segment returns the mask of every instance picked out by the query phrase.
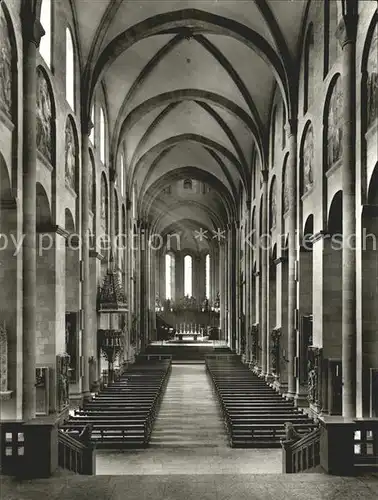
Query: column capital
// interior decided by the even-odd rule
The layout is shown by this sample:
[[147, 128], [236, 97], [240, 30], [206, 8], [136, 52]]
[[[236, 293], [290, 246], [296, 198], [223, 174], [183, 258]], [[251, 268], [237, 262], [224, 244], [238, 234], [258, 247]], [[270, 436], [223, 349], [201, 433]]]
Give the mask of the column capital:
[[298, 125], [298, 121], [297, 118], [290, 118], [287, 120], [287, 124], [285, 125], [285, 129], [289, 138], [292, 136], [297, 134]]
[[[356, 42], [358, 21], [358, 14], [356, 10], [350, 6], [351, 4], [346, 0], [344, 0], [343, 5], [343, 12], [345, 8], [345, 13], [342, 18], [337, 28], [336, 33], [336, 37], [343, 49], [345, 45]], [[353, 4], [356, 4], [355, 0], [354, 0]], [[344, 7], [344, 3], [346, 3], [346, 7]], [[349, 11], [348, 8], [348, 4], [349, 6]]]
[[40, 44], [41, 38], [45, 35], [45, 31], [40, 23], [39, 19], [35, 18], [32, 13], [24, 11], [23, 16], [23, 37], [24, 43], [33, 43], [38, 49]]

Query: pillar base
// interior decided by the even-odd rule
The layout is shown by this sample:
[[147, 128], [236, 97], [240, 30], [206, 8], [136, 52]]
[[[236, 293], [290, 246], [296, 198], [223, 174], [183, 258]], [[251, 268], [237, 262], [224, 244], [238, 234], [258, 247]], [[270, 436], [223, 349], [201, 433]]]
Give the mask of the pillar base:
[[354, 464], [354, 434], [355, 422], [350, 419], [347, 419], [340, 416], [326, 416], [319, 419], [321, 432], [320, 437], [320, 466], [329, 474], [343, 476], [350, 476], [355, 475]]
[[296, 396], [296, 393], [287, 391], [284, 394], [283, 392], [283, 397], [288, 400], [294, 400]]
[[309, 407], [309, 404], [308, 397], [307, 393], [299, 392], [300, 393], [296, 393], [294, 397], [295, 405], [296, 407], [300, 407], [305, 408]]

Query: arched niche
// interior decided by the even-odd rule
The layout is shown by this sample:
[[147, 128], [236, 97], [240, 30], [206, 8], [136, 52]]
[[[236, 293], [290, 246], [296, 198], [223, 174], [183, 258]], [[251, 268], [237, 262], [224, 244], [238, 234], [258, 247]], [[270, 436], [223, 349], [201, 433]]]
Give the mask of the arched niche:
[[[2, 343], [2, 347], [7, 349], [5, 355], [4, 366], [2, 362], [2, 390], [16, 391], [18, 384], [18, 369], [20, 361], [19, 354], [23, 350], [19, 344], [20, 340], [17, 335], [19, 312], [21, 306], [18, 300], [17, 286], [18, 282], [18, 268], [22, 253], [18, 231], [17, 204], [12, 195], [8, 167], [2, 154], [0, 152], [0, 283], [0, 309], [1, 327], [4, 327], [6, 338], [5, 347]], [[19, 397], [6, 401], [1, 401], [0, 419], [16, 419], [16, 406], [19, 402]]]
[[362, 383], [359, 406], [363, 417], [372, 417], [377, 416], [378, 409], [375, 402], [371, 399], [370, 388], [370, 370], [378, 368], [378, 339], [377, 335], [378, 313], [377, 303], [378, 289], [378, 261], [377, 257], [378, 247], [378, 163], [376, 163], [372, 176], [368, 192], [368, 204], [363, 207], [361, 225], [362, 229], [361, 240], [362, 273], [361, 278], [361, 288], [362, 310], [361, 316], [362, 324], [362, 334], [358, 350], [361, 354], [362, 376], [361, 385]]
[[[56, 367], [57, 330], [56, 325], [57, 303], [56, 304], [57, 276], [56, 268], [57, 256], [57, 235], [52, 228], [52, 216], [48, 196], [43, 186], [37, 182], [36, 189], [36, 223], [37, 237], [36, 260], [36, 361], [37, 368], [47, 366], [54, 371]], [[50, 411], [55, 411], [55, 385], [50, 386]], [[37, 411], [43, 411], [38, 405], [37, 399]]]
[[338, 191], [333, 197], [328, 214], [327, 228], [329, 233], [323, 242], [323, 313], [322, 338], [324, 365], [324, 377], [322, 400], [324, 409], [334, 414], [342, 414], [341, 360], [342, 356], [342, 253], [343, 237], [342, 230], [343, 198], [342, 191]]
[[77, 384], [79, 380], [79, 315], [80, 293], [80, 269], [79, 248], [76, 240], [73, 236], [75, 233], [75, 220], [71, 211], [67, 207], [65, 210], [65, 229], [68, 235], [65, 251], [65, 350], [70, 356], [70, 384]]

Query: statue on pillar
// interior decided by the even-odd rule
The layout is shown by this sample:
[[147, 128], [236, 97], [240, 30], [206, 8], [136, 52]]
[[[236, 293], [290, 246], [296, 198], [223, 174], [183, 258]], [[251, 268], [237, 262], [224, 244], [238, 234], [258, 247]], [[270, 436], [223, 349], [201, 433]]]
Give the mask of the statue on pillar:
[[308, 363], [307, 367], [308, 377], [308, 401], [313, 404], [317, 406], [321, 406], [321, 390], [320, 386], [321, 366], [321, 355], [322, 349], [314, 347], [310, 347], [308, 350]]
[[57, 403], [58, 411], [62, 411], [66, 407], [69, 405], [69, 372], [70, 368], [69, 366], [70, 360], [70, 356], [67, 354], [57, 355]]
[[270, 351], [271, 357], [271, 361], [272, 373], [276, 375], [279, 375], [280, 369], [280, 345], [281, 329], [279, 328], [275, 328], [272, 330], [271, 337], [271, 347]]

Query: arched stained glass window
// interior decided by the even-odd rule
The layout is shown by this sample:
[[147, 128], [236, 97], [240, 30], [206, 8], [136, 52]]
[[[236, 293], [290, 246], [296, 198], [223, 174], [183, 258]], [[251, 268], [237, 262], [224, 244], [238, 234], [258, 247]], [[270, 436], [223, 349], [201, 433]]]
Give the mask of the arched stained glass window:
[[101, 160], [104, 165], [105, 163], [105, 157], [106, 137], [106, 131], [105, 116], [104, 111], [102, 106], [100, 109], [100, 150], [99, 148], [100, 156], [100, 160]]
[[184, 295], [187, 296], [192, 297], [193, 293], [192, 284], [192, 258], [189, 254], [184, 257]]
[[124, 156], [125, 155], [121, 154], [120, 165], [120, 183], [121, 195], [124, 196], [125, 194], [125, 171]]
[[75, 110], [75, 60], [73, 39], [71, 30], [67, 26], [66, 31], [66, 99], [72, 110]]
[[94, 144], [95, 138], [95, 107], [96, 106], [92, 105], [91, 112], [91, 121], [93, 126], [91, 129], [89, 138], [92, 143], [93, 144]]
[[175, 257], [171, 254], [167, 253], [165, 257], [165, 276], [166, 280], [165, 287], [166, 291], [165, 295], [167, 300], [174, 300], [175, 278]]
[[51, 7], [51, 0], [43, 0], [41, 7], [40, 21], [43, 28], [45, 32], [45, 34], [41, 39], [39, 50], [42, 57], [46, 63], [49, 68], [51, 67], [51, 44], [52, 40], [51, 19], [52, 14]]
[[211, 273], [211, 261], [210, 256], [208, 253], [206, 256], [206, 271], [205, 269], [206, 276], [206, 280], [205, 284], [206, 290], [205, 294], [207, 299], [210, 299], [211, 293], [211, 283], [210, 279]]
[[311, 24], [308, 29], [306, 38], [305, 42], [304, 63], [304, 112], [305, 114], [313, 102], [314, 92], [314, 34], [313, 25]]

